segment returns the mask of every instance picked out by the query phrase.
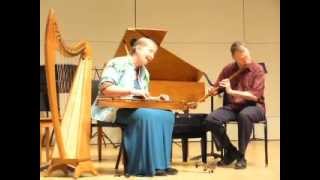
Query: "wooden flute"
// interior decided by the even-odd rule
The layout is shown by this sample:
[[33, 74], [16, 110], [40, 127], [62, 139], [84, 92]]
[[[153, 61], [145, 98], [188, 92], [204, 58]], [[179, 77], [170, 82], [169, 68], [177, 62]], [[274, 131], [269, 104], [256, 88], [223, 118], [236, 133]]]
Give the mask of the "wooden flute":
[[[246, 69], [247, 69], [246, 65], [245, 67], [241, 68], [230, 76], [228, 79], [231, 80], [242, 72]], [[211, 96], [209, 93], [207, 94], [201, 98], [200, 98], [199, 102], [204, 102], [207, 98]], [[213, 92], [218, 91], [224, 88], [220, 86], [217, 86], [219, 87], [214, 88]]]

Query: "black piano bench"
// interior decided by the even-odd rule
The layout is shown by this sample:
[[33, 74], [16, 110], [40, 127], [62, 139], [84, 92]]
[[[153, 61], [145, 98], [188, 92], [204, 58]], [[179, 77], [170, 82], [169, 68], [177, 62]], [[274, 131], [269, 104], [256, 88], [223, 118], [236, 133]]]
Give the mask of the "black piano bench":
[[175, 123], [173, 131], [173, 139], [176, 139], [181, 138], [182, 146], [183, 162], [187, 162], [188, 156], [188, 139], [191, 138], [201, 138], [201, 153], [202, 161], [203, 163], [207, 163], [207, 138], [206, 134], [207, 130], [205, 122], [205, 117], [206, 119], [207, 114], [197, 113], [193, 113], [191, 114], [187, 113], [185, 114], [175, 113]]

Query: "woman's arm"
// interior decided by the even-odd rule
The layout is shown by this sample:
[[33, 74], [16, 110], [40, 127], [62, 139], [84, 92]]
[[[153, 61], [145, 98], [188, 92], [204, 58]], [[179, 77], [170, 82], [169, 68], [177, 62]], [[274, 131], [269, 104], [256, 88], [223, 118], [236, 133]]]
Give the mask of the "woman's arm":
[[141, 96], [145, 97], [145, 98], [149, 96], [149, 93], [145, 91], [141, 90], [133, 89], [118, 87], [114, 85], [110, 82], [103, 82], [100, 86], [100, 91], [102, 95], [109, 97], [118, 97], [132, 95], [137, 96]]

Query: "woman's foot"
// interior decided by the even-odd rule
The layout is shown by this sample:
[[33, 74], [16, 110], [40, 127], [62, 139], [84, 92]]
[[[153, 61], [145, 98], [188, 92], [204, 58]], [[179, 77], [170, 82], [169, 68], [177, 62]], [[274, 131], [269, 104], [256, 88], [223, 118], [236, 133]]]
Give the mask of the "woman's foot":
[[178, 170], [173, 168], [168, 168], [164, 171], [169, 175], [176, 175], [178, 172]]
[[168, 173], [164, 170], [156, 170], [155, 176], [166, 176], [167, 174]]

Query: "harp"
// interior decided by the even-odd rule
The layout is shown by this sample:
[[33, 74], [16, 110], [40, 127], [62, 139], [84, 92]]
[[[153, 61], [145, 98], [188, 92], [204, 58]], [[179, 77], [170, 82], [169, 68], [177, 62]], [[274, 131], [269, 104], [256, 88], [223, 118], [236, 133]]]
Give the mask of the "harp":
[[[64, 41], [58, 28], [56, 16], [53, 9], [50, 9], [47, 20], [45, 36], [45, 64], [47, 87], [51, 116], [55, 133], [56, 143], [53, 150], [52, 159], [48, 167], [47, 176], [52, 172], [59, 169], [64, 171], [66, 173], [70, 170], [74, 170], [74, 177], [79, 177], [82, 172], [89, 172], [97, 176], [97, 173], [90, 158], [89, 142], [90, 140], [90, 122], [91, 94], [91, 67], [92, 69], [91, 49], [87, 42], [80, 42], [72, 46], [67, 46]], [[73, 58], [79, 56], [79, 63], [72, 81], [70, 93], [65, 108], [64, 114], [60, 117], [58, 102], [57, 87], [55, 72], [56, 72], [56, 59], [58, 52], [64, 57]]]

